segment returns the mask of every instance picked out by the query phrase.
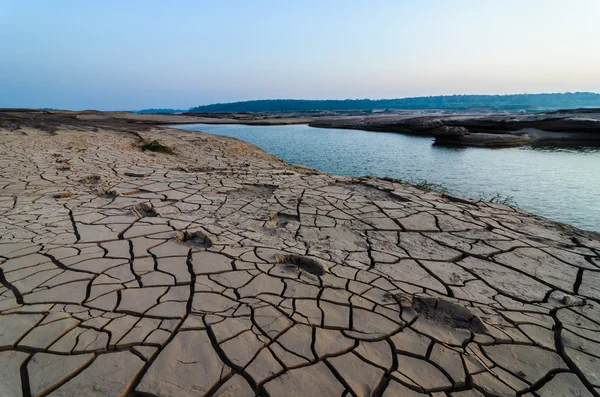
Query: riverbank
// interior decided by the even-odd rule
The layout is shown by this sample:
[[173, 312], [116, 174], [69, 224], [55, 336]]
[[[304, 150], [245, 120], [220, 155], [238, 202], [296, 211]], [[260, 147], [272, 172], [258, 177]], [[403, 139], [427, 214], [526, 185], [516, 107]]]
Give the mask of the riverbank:
[[[518, 209], [427, 192], [393, 181], [341, 177], [287, 164], [244, 141], [159, 126], [166, 118], [88, 112], [83, 119], [68, 113], [4, 112], [0, 112], [0, 348], [1, 395], [156, 395], [179, 396], [216, 395], [404, 395], [441, 392], [456, 395], [599, 395], [600, 375], [598, 371], [600, 324], [600, 236], [538, 217]], [[143, 145], [158, 140], [174, 154], [142, 151]]]
[[501, 148], [543, 143], [548, 144], [580, 144], [600, 146], [600, 109], [573, 109], [524, 114], [516, 113], [493, 113], [466, 111], [445, 112], [430, 110], [371, 112], [359, 111], [323, 112], [251, 113], [191, 113], [181, 114], [186, 118], [177, 122], [189, 122], [187, 118], [192, 117], [203, 120], [197, 122], [207, 124], [283, 125], [304, 124], [318, 128], [356, 129], [377, 132], [395, 132], [412, 135], [434, 137], [437, 144], [464, 146]]
[[526, 211], [587, 230], [600, 232], [600, 186], [597, 181], [600, 170], [600, 147], [558, 144], [538, 144], [515, 148], [502, 148], [460, 147], [434, 144], [434, 138], [405, 134], [341, 129], [313, 128], [306, 125], [267, 126], [191, 124], [176, 127], [186, 130], [194, 130], [239, 139], [248, 142], [289, 163], [306, 165], [331, 174], [355, 177], [370, 175], [377, 177], [388, 177], [416, 183], [432, 184], [453, 194], [485, 201], [495, 196], [499, 202], [506, 198]]
[[[312, 127], [321, 128], [351, 129], [378, 132], [394, 132], [417, 136], [434, 137], [437, 144], [448, 145], [501, 148], [541, 143], [573, 145], [578, 144], [600, 146], [600, 109], [575, 109], [523, 114], [515, 113], [495, 113], [459, 111], [447, 112], [428, 110], [374, 112], [358, 111], [290, 112], [266, 113], [192, 113], [170, 114], [140, 114], [129, 112], [71, 111], [51, 110], [24, 110], [29, 116], [38, 121], [52, 124], [55, 117], [66, 117], [77, 123], [93, 122], [108, 125], [113, 122], [140, 125], [213, 124], [236, 124], [264, 126], [307, 124]], [[16, 110], [10, 110], [14, 115]]]

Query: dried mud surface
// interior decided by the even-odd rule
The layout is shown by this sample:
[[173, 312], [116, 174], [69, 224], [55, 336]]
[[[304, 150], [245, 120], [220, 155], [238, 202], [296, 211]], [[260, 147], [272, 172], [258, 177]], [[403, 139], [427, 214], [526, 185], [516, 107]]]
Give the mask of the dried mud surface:
[[[0, 396], [431, 396], [600, 396], [600, 237], [505, 206], [451, 199], [406, 185], [383, 180], [343, 178], [287, 164], [244, 142], [195, 132], [187, 132], [96, 114], [96, 120], [83, 120], [57, 112], [0, 112]], [[176, 151], [175, 156], [141, 150], [141, 143], [159, 140]]]

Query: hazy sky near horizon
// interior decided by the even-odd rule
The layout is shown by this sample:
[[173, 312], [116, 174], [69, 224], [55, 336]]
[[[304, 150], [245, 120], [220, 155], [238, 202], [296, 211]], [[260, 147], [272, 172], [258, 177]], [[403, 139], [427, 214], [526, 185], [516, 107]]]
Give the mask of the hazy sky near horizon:
[[479, 93], [486, 94], [582, 91], [600, 92], [600, 54], [598, 42], [600, 35], [600, 0], [376, 0], [366, 1], [350, 0], [160, 1], [0, 0], [0, 107], [44, 107], [78, 109], [124, 110], [148, 108], [185, 108], [208, 103], [272, 98], [327, 99], [364, 98], [390, 98], [412, 96]]

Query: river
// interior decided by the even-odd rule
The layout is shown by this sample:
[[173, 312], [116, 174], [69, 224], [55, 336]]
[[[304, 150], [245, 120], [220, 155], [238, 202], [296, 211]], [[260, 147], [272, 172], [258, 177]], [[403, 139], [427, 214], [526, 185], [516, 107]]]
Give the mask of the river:
[[502, 197], [509, 197], [521, 208], [533, 213], [587, 230], [600, 231], [600, 148], [581, 146], [550, 146], [546, 145], [496, 149], [479, 148], [446, 147], [434, 145], [432, 138], [418, 137], [394, 133], [374, 132], [351, 130], [313, 128], [306, 125], [273, 126], [219, 125], [194, 124], [175, 127], [187, 130], [194, 130], [237, 138], [251, 143], [288, 162], [309, 166], [329, 173], [347, 176], [362, 176], [369, 175], [443, 184], [451, 193], [472, 198], [488, 197], [497, 193]]

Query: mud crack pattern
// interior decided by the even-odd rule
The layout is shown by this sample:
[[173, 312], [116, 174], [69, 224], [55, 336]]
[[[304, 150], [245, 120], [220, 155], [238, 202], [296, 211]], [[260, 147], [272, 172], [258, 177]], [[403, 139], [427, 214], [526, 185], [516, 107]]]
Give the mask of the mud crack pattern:
[[[505, 206], [457, 201], [390, 181], [342, 178], [289, 166], [268, 156], [226, 151], [233, 141], [197, 133], [153, 128], [137, 134], [147, 140], [159, 139], [179, 151], [178, 157], [138, 151], [133, 135], [109, 130], [63, 129], [49, 133], [32, 129], [0, 132], [0, 395], [5, 396], [435, 396], [600, 396], [600, 240], [597, 235], [577, 230]], [[145, 210], [152, 209], [152, 216], [139, 216], [140, 202]], [[98, 195], [98, 184], [115, 193]], [[276, 258], [295, 258], [292, 266]], [[81, 177], [93, 175], [93, 184]]]

